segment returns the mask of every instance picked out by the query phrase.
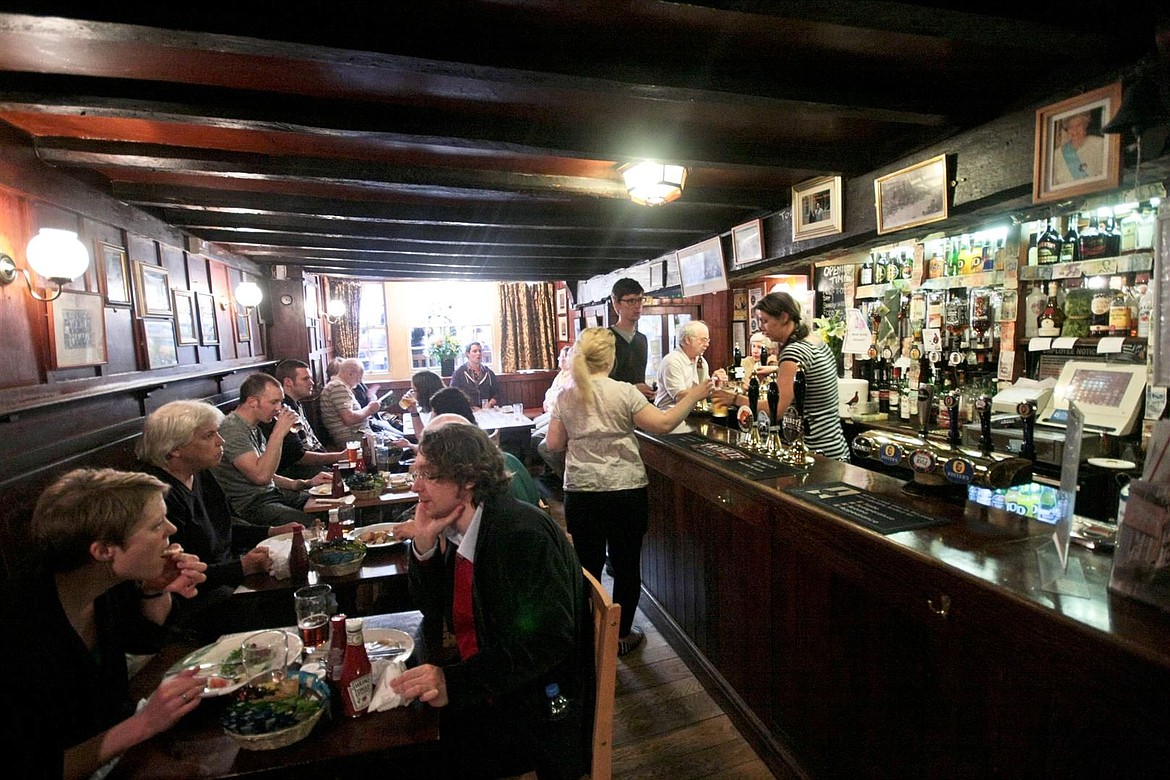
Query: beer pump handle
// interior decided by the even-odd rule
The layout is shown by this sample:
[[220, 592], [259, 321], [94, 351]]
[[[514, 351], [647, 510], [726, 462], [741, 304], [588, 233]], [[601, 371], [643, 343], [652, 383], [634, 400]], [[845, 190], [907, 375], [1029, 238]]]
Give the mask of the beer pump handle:
[[1017, 411], [1022, 421], [1022, 444], [1019, 456], [1035, 463], [1036, 457], [1034, 435], [1035, 429], [1036, 407], [1035, 401], [1029, 400], [1018, 404]]
[[932, 384], [925, 383], [921, 383], [918, 392], [919, 414], [919, 424], [921, 435], [924, 439], [928, 437], [930, 429], [930, 420], [935, 390]]
[[779, 401], [779, 389], [778, 385], [774, 379], [769, 381], [767, 392], [767, 401], [769, 409], [770, 420], [772, 425], [778, 425], [777, 412]]
[[992, 437], [992, 409], [991, 398], [986, 395], [981, 395], [976, 401], [976, 408], [978, 413], [980, 424], [980, 450], [982, 454], [986, 455], [990, 454], [993, 448]]
[[949, 410], [949, 417], [947, 439], [948, 444], [954, 447], [960, 446], [961, 441], [959, 404], [959, 395], [958, 391], [951, 391], [946, 398], [946, 404]]
[[748, 386], [747, 395], [749, 403], [749, 407], [752, 414], [753, 422], [757, 414], [760, 391], [759, 383], [757, 378], [753, 376], [750, 381]]

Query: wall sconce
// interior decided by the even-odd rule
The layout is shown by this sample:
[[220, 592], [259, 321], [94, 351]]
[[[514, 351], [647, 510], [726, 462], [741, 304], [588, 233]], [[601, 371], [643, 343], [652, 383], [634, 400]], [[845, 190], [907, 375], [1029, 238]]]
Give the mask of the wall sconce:
[[337, 299], [330, 299], [327, 304], [326, 311], [326, 320], [331, 324], [337, 324], [343, 318], [346, 313], [346, 307], [344, 301]]
[[33, 298], [39, 301], [51, 301], [57, 299], [62, 291], [62, 285], [84, 274], [90, 263], [88, 250], [73, 231], [48, 228], [43, 228], [29, 241], [26, 251], [27, 264], [40, 276], [50, 280], [55, 287], [48, 295], [39, 295], [33, 286], [28, 269], [18, 269], [13, 259], [7, 255], [0, 254], [0, 286], [5, 286], [15, 281], [18, 273], [22, 274]]
[[653, 206], [666, 204], [680, 198], [685, 184], [687, 170], [685, 166], [644, 160], [622, 166], [619, 170], [623, 177], [629, 196], [633, 202], [643, 205]]
[[258, 285], [252, 282], [241, 282], [235, 290], [235, 299], [237, 304], [244, 307], [245, 311], [245, 315], [250, 314], [251, 310], [259, 304], [263, 297], [262, 291]]

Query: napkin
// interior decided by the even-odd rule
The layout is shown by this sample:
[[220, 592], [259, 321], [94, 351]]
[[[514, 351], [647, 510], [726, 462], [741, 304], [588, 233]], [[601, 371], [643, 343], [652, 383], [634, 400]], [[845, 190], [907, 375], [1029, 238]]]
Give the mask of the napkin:
[[290, 578], [289, 563], [289, 558], [292, 539], [270, 539], [257, 546], [268, 549], [270, 562], [269, 569], [269, 574], [277, 579], [286, 579]]
[[404, 705], [402, 697], [392, 689], [390, 682], [404, 672], [404, 663], [398, 659], [374, 660], [371, 665], [371, 673], [376, 681], [375, 688], [368, 711], [383, 711]]

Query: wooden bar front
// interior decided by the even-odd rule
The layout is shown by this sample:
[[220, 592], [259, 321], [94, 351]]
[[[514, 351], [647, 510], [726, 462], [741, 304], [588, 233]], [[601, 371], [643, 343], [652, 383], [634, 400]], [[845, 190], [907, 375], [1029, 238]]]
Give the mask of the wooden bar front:
[[[643, 583], [654, 610], [667, 616], [680, 637], [763, 744], [813, 776], [1134, 776], [1148, 773], [1170, 727], [1170, 618], [1150, 607], [1106, 592], [1110, 558], [1073, 547], [1092, 594], [1085, 599], [1042, 591], [1035, 551], [1051, 534], [1051, 526], [907, 495], [898, 480], [845, 464], [820, 460], [803, 475], [754, 482], [644, 435], [641, 450], [650, 478], [651, 518], [643, 559]], [[838, 480], [952, 519], [947, 525], [883, 536], [787, 494], [786, 489]], [[702, 426], [710, 437], [723, 438], [725, 430]]]

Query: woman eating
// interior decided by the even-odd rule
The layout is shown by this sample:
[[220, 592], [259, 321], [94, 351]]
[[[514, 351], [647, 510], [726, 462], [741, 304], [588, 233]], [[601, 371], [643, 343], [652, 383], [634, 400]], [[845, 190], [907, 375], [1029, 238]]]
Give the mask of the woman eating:
[[676, 405], [666, 411], [656, 407], [633, 385], [608, 378], [615, 359], [615, 335], [609, 328], [588, 328], [581, 332], [570, 359], [572, 379], [558, 397], [545, 442], [552, 452], [565, 450], [564, 508], [567, 525], [583, 567], [600, 580], [607, 552], [613, 568], [613, 598], [620, 604], [619, 655], [625, 655], [638, 646], [644, 638], [642, 631], [632, 624], [640, 595], [640, 553], [648, 522], [648, 482], [634, 428], [658, 434], [671, 432], [690, 412], [697, 401], [709, 394], [712, 386], [710, 378], [679, 394]]
[[482, 346], [480, 342], [471, 342], [465, 350], [466, 362], [454, 371], [451, 381], [451, 387], [459, 388], [468, 396], [474, 408], [491, 408], [497, 406], [499, 401], [499, 383], [495, 374], [488, 368], [482, 365]]
[[2, 743], [8, 772], [14, 777], [86, 777], [129, 748], [169, 728], [198, 705], [205, 680], [188, 670], [164, 682], [138, 711], [129, 698], [125, 653], [157, 651], [174, 594], [191, 599], [204, 579], [205, 564], [169, 541], [175, 527], [166, 519], [165, 485], [153, 476], [107, 469], [78, 469], [63, 476], [39, 497], [30, 524], [37, 569], [29, 578], [4, 582], [1, 605], [4, 634], [19, 652], [7, 688], [7, 714]]

